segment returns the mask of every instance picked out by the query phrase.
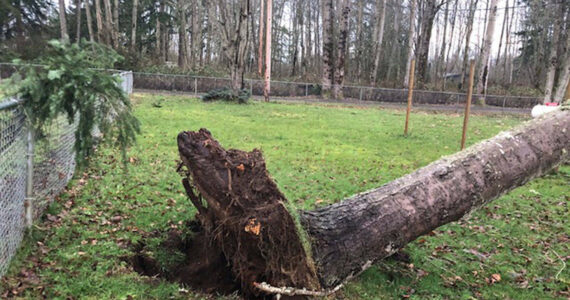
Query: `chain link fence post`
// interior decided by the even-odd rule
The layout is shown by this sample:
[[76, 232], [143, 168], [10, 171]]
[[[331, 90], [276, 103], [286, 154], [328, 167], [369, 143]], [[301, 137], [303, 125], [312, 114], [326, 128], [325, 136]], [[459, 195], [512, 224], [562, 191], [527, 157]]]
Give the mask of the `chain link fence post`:
[[33, 171], [34, 151], [34, 136], [32, 126], [28, 120], [27, 129], [27, 142], [26, 165], [26, 182], [25, 201], [24, 205], [25, 209], [25, 215], [26, 225], [28, 228], [32, 226], [33, 222], [34, 210], [33, 205], [34, 201], [33, 186], [33, 177], [34, 169]]

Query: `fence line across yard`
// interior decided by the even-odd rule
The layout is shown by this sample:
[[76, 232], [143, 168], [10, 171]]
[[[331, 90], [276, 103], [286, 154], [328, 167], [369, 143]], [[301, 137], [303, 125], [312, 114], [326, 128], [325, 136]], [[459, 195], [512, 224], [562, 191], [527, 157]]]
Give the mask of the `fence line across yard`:
[[[0, 278], [7, 271], [10, 262], [19, 247], [27, 226], [41, 215], [45, 209], [64, 189], [74, 174], [75, 166], [75, 154], [74, 147], [77, 122], [70, 124], [65, 116], [61, 116], [52, 122], [49, 128], [45, 128], [46, 138], [34, 142], [32, 131], [29, 126], [21, 101], [17, 99], [6, 99], [0, 102]], [[132, 94], [133, 86], [133, 72], [112, 70], [115, 74], [121, 78], [120, 84], [123, 91], [128, 94]]]
[[[231, 86], [231, 78], [223, 77], [195, 76], [194, 75], [133, 72], [133, 86], [137, 89], [188, 92], [198, 94], [207, 92], [213, 89]], [[366, 86], [344, 85], [343, 90], [344, 97], [351, 100], [393, 103], [407, 103], [408, 89], [379, 88]], [[282, 81], [272, 80], [270, 96], [277, 97], [311, 97], [315, 98], [321, 96], [321, 87], [320, 83]], [[461, 105], [466, 103], [467, 95], [463, 93], [440, 91], [414, 90], [413, 101], [416, 104]], [[485, 95], [485, 104], [493, 107], [522, 108], [529, 108], [542, 103], [542, 98], [526, 96], [498, 95]], [[263, 80], [257, 79], [244, 79], [246, 88], [255, 96], [263, 96]], [[474, 94], [473, 99], [483, 98], [483, 95]]]

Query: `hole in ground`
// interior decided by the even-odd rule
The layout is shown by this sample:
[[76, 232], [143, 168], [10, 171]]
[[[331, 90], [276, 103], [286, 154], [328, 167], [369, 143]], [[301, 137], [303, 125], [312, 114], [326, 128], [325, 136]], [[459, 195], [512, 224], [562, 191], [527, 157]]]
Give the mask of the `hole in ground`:
[[201, 226], [197, 221], [191, 221], [186, 224], [188, 233], [178, 230], [171, 230], [166, 233], [167, 237], [164, 240], [164, 233], [155, 232], [133, 247], [134, 254], [127, 260], [139, 274], [149, 276], [157, 276], [172, 282], [180, 283], [190, 287], [195, 290], [206, 293], [230, 294], [238, 290], [240, 285], [235, 280], [230, 267], [221, 251], [207, 239]]

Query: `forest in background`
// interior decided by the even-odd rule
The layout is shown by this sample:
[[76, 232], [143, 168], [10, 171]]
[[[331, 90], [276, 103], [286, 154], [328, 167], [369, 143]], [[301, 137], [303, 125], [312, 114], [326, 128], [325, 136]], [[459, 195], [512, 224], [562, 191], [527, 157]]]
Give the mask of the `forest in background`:
[[465, 91], [470, 58], [476, 61], [476, 93], [542, 95], [546, 102], [561, 102], [567, 90], [570, 76], [570, 1], [558, 0], [370, 0], [106, 0], [60, 0], [52, 3], [40, 0], [10, 0], [0, 2], [0, 57], [4, 62], [16, 58], [31, 60], [41, 54], [47, 41], [54, 38], [76, 42], [86, 39], [107, 45], [125, 57], [118, 68], [169, 73], [202, 74], [212, 76], [231, 76], [238, 88], [244, 76], [261, 77], [266, 11], [269, 1], [273, 8], [271, 60], [273, 79], [320, 82], [324, 91], [332, 90], [332, 98], [342, 98], [338, 88], [348, 83], [369, 86], [401, 88], [407, 86], [411, 59], [416, 59], [416, 77], [418, 89]]

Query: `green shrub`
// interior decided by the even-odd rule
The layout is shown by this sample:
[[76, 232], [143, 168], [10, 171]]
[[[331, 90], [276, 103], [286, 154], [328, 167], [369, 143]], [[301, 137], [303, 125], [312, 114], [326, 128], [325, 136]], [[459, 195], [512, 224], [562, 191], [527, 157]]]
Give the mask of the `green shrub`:
[[40, 65], [26, 65], [10, 79], [15, 88], [11, 95], [24, 100], [23, 105], [29, 120], [36, 132], [36, 138], [42, 139], [44, 130], [61, 115], [66, 116], [69, 123], [78, 123], [75, 133], [75, 147], [77, 165], [81, 167], [86, 165], [88, 156], [92, 153], [96, 140], [92, 133], [96, 127], [100, 130], [106, 141], [121, 149], [123, 153], [123, 161], [126, 162], [126, 149], [135, 142], [136, 134], [140, 132], [139, 121], [133, 116], [130, 100], [118, 84], [120, 79], [104, 69], [112, 68], [120, 56], [110, 49], [104, 46], [84, 41], [81, 45], [62, 43], [55, 40], [48, 42], [49, 46], [45, 51], [44, 56], [37, 61]]
[[238, 90], [234, 90], [229, 88], [223, 88], [219, 89], [215, 89], [210, 91], [201, 97], [203, 101], [210, 101], [221, 100], [241, 103], [239, 104], [247, 103], [251, 95], [250, 91], [245, 89]]

